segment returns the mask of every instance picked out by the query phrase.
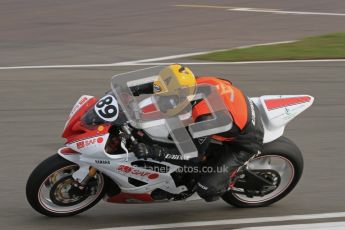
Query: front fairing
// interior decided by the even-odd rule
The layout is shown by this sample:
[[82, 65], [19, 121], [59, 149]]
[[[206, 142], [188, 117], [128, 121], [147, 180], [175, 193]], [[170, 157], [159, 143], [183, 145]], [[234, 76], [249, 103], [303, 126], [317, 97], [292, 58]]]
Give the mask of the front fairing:
[[94, 97], [85, 95], [78, 100], [73, 108], [67, 121], [62, 136], [67, 139], [66, 146], [76, 151], [84, 154], [104, 153], [105, 146], [108, 140], [109, 136], [109, 129], [114, 125], [119, 125], [126, 121], [124, 116], [120, 108], [117, 109], [116, 118], [111, 121], [103, 119], [97, 113], [96, 109], [100, 110], [99, 102], [105, 98], [108, 94], [99, 100]]
[[87, 111], [94, 106], [94, 104], [98, 101], [95, 97], [87, 95], [82, 95], [77, 101], [71, 111], [69, 115], [62, 134], [62, 137], [67, 139], [68, 140], [79, 134], [83, 133], [83, 131], [77, 129], [78, 124], [81, 124], [80, 120], [81, 118], [85, 113]]

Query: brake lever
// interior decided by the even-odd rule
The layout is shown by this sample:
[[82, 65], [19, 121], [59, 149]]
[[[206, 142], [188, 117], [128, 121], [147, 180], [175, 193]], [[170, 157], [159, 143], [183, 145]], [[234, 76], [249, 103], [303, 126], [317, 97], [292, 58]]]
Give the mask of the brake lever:
[[126, 147], [126, 141], [127, 140], [123, 139], [121, 141], [120, 147], [121, 145], [121, 147], [126, 153], [126, 162], [128, 162], [129, 158], [129, 152], [127, 148]]
[[126, 146], [127, 139], [130, 139], [133, 144], [138, 144], [137, 140], [135, 138], [131, 133], [131, 131], [128, 125], [126, 124], [125, 124], [121, 127], [123, 131], [124, 132], [120, 131], [121, 143], [121, 147], [126, 153], [127, 154], [126, 161], [127, 162], [129, 158], [129, 152]]

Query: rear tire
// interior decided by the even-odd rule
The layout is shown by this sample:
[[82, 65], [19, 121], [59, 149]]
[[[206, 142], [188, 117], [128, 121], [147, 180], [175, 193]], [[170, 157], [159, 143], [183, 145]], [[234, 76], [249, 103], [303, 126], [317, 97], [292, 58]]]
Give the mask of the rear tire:
[[[56, 185], [61, 181], [72, 180], [71, 175], [68, 175], [68, 170], [72, 171], [69, 174], [78, 169], [77, 165], [63, 158], [57, 154], [55, 154], [42, 162], [35, 168], [29, 177], [26, 186], [26, 196], [29, 203], [36, 211], [44, 215], [52, 217], [63, 217], [72, 216], [83, 212], [98, 203], [100, 199], [104, 196], [105, 190], [105, 179], [103, 175], [99, 173], [96, 174], [97, 182], [99, 179], [99, 188], [98, 186], [94, 198], [91, 194], [89, 197], [80, 199], [78, 202], [71, 202], [71, 205], [62, 203], [60, 205], [51, 198], [52, 194], [62, 194], [61, 190], [54, 193], [48, 191], [45, 199], [42, 198], [42, 188], [48, 188], [48, 183], [51, 190], [56, 189]], [[58, 179], [55, 175], [62, 170], [64, 170]], [[66, 186], [63, 183], [60, 187]]]
[[232, 205], [236, 207], [246, 208], [253, 207], [262, 207], [270, 205], [280, 200], [290, 193], [294, 188], [296, 186], [302, 175], [304, 163], [301, 151], [299, 149], [292, 141], [285, 137], [281, 137], [276, 140], [270, 143], [264, 144], [262, 154], [257, 158], [261, 158], [267, 156], [279, 157], [286, 160], [290, 163], [293, 169], [293, 174], [290, 179], [289, 183], [285, 189], [280, 193], [266, 200], [264, 198], [260, 200], [260, 199], [255, 200], [249, 198], [247, 200], [245, 195], [240, 196], [237, 194], [230, 191], [226, 192], [222, 197], [223, 200]]

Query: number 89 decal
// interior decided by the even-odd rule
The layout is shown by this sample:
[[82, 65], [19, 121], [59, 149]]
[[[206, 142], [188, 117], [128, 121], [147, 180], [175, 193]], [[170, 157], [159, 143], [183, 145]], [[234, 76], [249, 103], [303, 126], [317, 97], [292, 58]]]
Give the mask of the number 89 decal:
[[119, 109], [117, 101], [114, 96], [110, 95], [106, 95], [98, 101], [94, 108], [97, 115], [104, 120], [110, 122], [112, 122], [116, 120], [119, 114]]

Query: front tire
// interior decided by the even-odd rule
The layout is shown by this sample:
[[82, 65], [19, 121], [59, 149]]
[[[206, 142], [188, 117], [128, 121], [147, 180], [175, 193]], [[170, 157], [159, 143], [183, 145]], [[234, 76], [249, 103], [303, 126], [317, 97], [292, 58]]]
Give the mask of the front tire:
[[262, 207], [270, 205], [280, 200], [290, 193], [297, 184], [300, 179], [302, 175], [303, 169], [303, 159], [301, 151], [299, 149], [292, 141], [285, 137], [281, 137], [276, 140], [270, 143], [264, 144], [262, 154], [248, 163], [248, 166], [253, 168], [258, 167], [261, 169], [273, 169], [274, 166], [264, 165], [263, 162], [268, 160], [272, 161], [283, 162], [283, 166], [279, 167], [284, 167], [281, 173], [280, 173], [284, 183], [280, 184], [277, 189], [273, 192], [262, 197], [256, 197], [250, 198], [243, 194], [238, 194], [231, 191], [226, 192], [222, 197], [223, 200], [232, 205], [236, 207], [246, 208], [253, 207]]
[[90, 188], [90, 194], [86, 196], [73, 196], [69, 195], [68, 191], [71, 185], [74, 181], [72, 177], [73, 172], [78, 171], [79, 166], [63, 158], [57, 154], [55, 154], [42, 162], [35, 168], [28, 179], [26, 187], [26, 196], [29, 203], [36, 211], [44, 215], [52, 217], [61, 217], [72, 216], [83, 212], [98, 203], [100, 199], [104, 196], [105, 190], [105, 178], [101, 173], [97, 173], [93, 179], [95, 185]]

